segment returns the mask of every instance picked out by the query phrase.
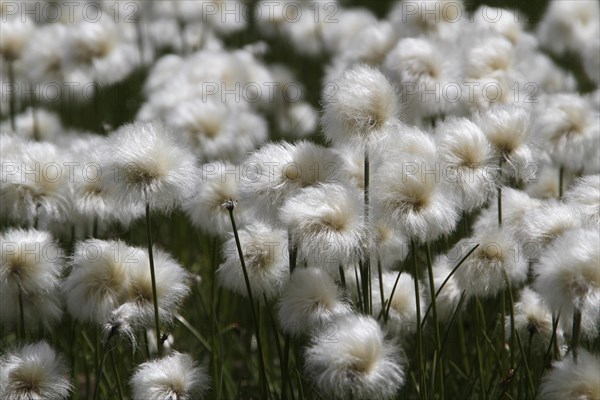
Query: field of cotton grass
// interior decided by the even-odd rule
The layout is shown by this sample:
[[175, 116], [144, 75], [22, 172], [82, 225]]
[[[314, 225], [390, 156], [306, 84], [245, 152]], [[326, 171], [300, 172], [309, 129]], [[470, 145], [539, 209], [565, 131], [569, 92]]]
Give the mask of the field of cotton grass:
[[497, 399], [600, 400], [600, 4], [596, 1], [536, 1], [517, 9], [489, 7], [477, 1], [444, 0], [358, 1], [331, 0], [219, 1], [1, 1], [0, 6], [1, 105], [0, 112], [0, 398], [4, 400], [117, 399], [151, 400], [242, 399]]

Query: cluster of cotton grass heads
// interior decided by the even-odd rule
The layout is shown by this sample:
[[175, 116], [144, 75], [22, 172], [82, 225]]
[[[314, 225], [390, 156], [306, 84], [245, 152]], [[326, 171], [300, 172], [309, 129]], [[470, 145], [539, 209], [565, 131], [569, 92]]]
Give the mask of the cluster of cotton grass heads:
[[[331, 399], [444, 398], [599, 398], [600, 282], [600, 142], [597, 61], [589, 55], [588, 42], [597, 47], [600, 11], [596, 2], [581, 1], [568, 10], [553, 2], [534, 35], [510, 11], [481, 7], [468, 16], [460, 1], [432, 1], [416, 9], [401, 1], [380, 21], [367, 10], [338, 8], [340, 23], [328, 24], [316, 17], [331, 9], [328, 4], [300, 2], [295, 25], [286, 18], [261, 19], [259, 32], [267, 40], [280, 33], [300, 54], [331, 56], [322, 87], [319, 141], [295, 140], [316, 132], [317, 111], [301, 96], [294, 99], [280, 88], [296, 81], [289, 69], [263, 61], [264, 42], [228, 51], [221, 36], [246, 28], [243, 21], [217, 18], [228, 2], [135, 2], [141, 12], [137, 25], [120, 24], [116, 7], [100, 4], [112, 18], [94, 26], [84, 19], [69, 25], [9, 17], [10, 35], [3, 25], [0, 53], [7, 66], [8, 82], [93, 81], [101, 86], [123, 82], [137, 68], [150, 68], [142, 89], [145, 99], [132, 122], [96, 135], [64, 127], [59, 114], [41, 109], [39, 103], [10, 94], [7, 121], [2, 123], [1, 249], [0, 280], [3, 355], [0, 359], [0, 398], [64, 399], [70, 397], [127, 398], [121, 380], [128, 379], [134, 399], [191, 399], [245, 395], [243, 384], [258, 398], [318, 397]], [[595, 94], [581, 95], [574, 79], [551, 61], [567, 50], [580, 57]], [[227, 89], [236, 83], [250, 89], [229, 101]], [[52, 35], [66, 39], [65, 49], [41, 39]], [[457, 102], [445, 89], [463, 90]], [[535, 93], [517, 93], [513, 88], [525, 91], [534, 82]], [[427, 9], [434, 8], [443, 14], [433, 19]], [[489, 13], [503, 16], [492, 24]]]

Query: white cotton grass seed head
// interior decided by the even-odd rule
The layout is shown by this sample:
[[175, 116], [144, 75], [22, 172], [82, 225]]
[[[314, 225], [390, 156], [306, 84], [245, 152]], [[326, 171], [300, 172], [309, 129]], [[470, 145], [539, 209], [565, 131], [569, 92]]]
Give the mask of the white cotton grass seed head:
[[531, 173], [537, 155], [530, 139], [530, 111], [523, 107], [512, 105], [507, 106], [497, 106], [479, 115], [476, 122], [484, 133], [494, 149], [494, 155], [497, 161], [502, 156], [504, 163], [504, 172], [506, 177], [511, 176], [520, 181], [527, 181], [536, 177]]
[[2, 202], [8, 204], [9, 218], [33, 226], [37, 220], [38, 226], [45, 226], [50, 221], [64, 221], [71, 210], [70, 197], [69, 173], [63, 170], [64, 159], [67, 154], [52, 143], [46, 142], [24, 142], [19, 146], [13, 147], [13, 151], [8, 151], [3, 161], [6, 167], [2, 168], [2, 186], [0, 190]]
[[[544, 355], [548, 348], [553, 332], [552, 313], [539, 294], [529, 287], [525, 287], [521, 292], [518, 299], [514, 304], [514, 329], [520, 337], [522, 345], [530, 348], [535, 354]], [[511, 320], [509, 315], [505, 319], [505, 330], [508, 338], [511, 331]], [[556, 332], [556, 339], [560, 345], [563, 337], [562, 330], [559, 325]]]
[[118, 202], [126, 205], [135, 204], [149, 204], [151, 209], [161, 211], [168, 211], [196, 193], [198, 171], [195, 158], [187, 149], [183, 147], [175, 135], [161, 124], [156, 122], [135, 122], [121, 127], [109, 137], [109, 145], [104, 152], [102, 168], [109, 172], [104, 177], [104, 183], [108, 185], [114, 185]]
[[404, 366], [405, 362], [397, 344], [386, 341], [383, 333], [376, 320], [368, 316], [350, 314], [339, 318], [334, 321], [336, 328], [333, 334], [332, 340], [323, 340], [322, 336], [315, 337], [307, 347], [305, 353], [305, 371], [318, 390], [327, 398], [336, 399], [346, 399], [351, 397], [355, 399], [388, 399], [395, 395], [404, 382], [405, 377]]
[[133, 400], [163, 400], [167, 399], [188, 400], [203, 399], [210, 385], [210, 379], [204, 367], [198, 365], [190, 355], [177, 352], [173, 353], [160, 359], [148, 361], [138, 366], [130, 380], [130, 384], [133, 390]]
[[565, 192], [564, 199], [565, 203], [579, 210], [583, 224], [592, 228], [600, 226], [600, 175], [588, 175], [578, 179], [570, 189]]
[[126, 301], [129, 295], [130, 271], [135, 268], [137, 263], [143, 263], [146, 254], [140, 249], [130, 246], [121, 241], [109, 240], [89, 239], [77, 243], [69, 263], [71, 270], [68, 276], [61, 285], [66, 298], [67, 308], [71, 315], [81, 321], [90, 321], [101, 325], [108, 320], [113, 310]]
[[517, 240], [524, 246], [537, 250], [540, 254], [543, 253], [543, 248], [553, 241], [557, 237], [570, 230], [578, 228], [582, 225], [582, 220], [578, 209], [567, 204], [562, 203], [552, 199], [545, 202], [536, 208], [529, 210], [524, 214], [522, 223], [512, 229]]
[[394, 267], [406, 258], [409, 252], [410, 242], [403, 232], [396, 228], [389, 225], [382, 221], [377, 221], [370, 227], [370, 232], [372, 237], [371, 246], [371, 253], [381, 265], [383, 269], [388, 270]]
[[0, 303], [0, 322], [7, 323], [17, 323], [20, 317], [19, 298], [19, 288], [21, 288], [23, 299], [23, 313], [27, 324], [42, 324], [47, 325], [60, 319], [62, 312], [62, 299], [60, 291], [60, 279], [64, 269], [63, 252], [50, 233], [33, 229], [26, 230], [17, 228], [12, 228], [0, 234], [0, 291], [4, 300]]
[[454, 230], [458, 220], [458, 205], [456, 199], [448, 186], [441, 180], [439, 175], [431, 172], [436, 170], [435, 164], [419, 158], [408, 159], [390, 158], [379, 167], [372, 179], [372, 191], [378, 195], [372, 199], [373, 215], [393, 226], [398, 226], [409, 239], [422, 243], [433, 241], [442, 235], [448, 234]]
[[560, 318], [563, 322], [565, 332], [570, 332], [569, 322], [577, 308], [582, 314], [581, 332], [584, 336], [594, 338], [598, 336], [600, 323], [600, 249], [597, 245], [600, 241], [600, 234], [597, 227], [593, 229], [577, 229], [567, 232], [552, 242], [541, 254], [539, 261], [534, 267], [535, 280], [534, 287], [548, 305], [553, 313], [561, 313]]
[[579, 172], [588, 162], [588, 157], [582, 157], [590, 147], [596, 145], [600, 136], [600, 115], [592, 109], [586, 99], [576, 94], [558, 94], [548, 96], [543, 99], [537, 112], [532, 129], [534, 135], [556, 165], [561, 166], [572, 172]]
[[495, 191], [496, 172], [491, 165], [493, 153], [491, 145], [485, 135], [478, 126], [467, 118], [448, 118], [436, 127], [436, 136], [439, 158], [444, 168], [444, 180], [449, 183], [451, 187], [458, 191], [458, 197], [461, 202], [462, 209], [470, 212], [483, 206]]
[[513, 288], [517, 288], [527, 279], [528, 269], [528, 261], [520, 245], [507, 230], [497, 229], [484, 232], [471, 238], [462, 239], [454, 246], [446, 256], [453, 264], [457, 264], [475, 245], [480, 244], [457, 270], [454, 275], [459, 286], [470, 297], [476, 296], [482, 298], [495, 296], [506, 286], [506, 277]]
[[242, 164], [242, 173], [239, 187], [241, 203], [246, 207], [250, 207], [257, 217], [275, 225], [281, 225], [279, 213], [286, 199], [297, 194], [303, 188], [325, 183], [339, 182], [342, 178], [340, 168], [343, 162], [340, 156], [330, 149], [305, 141], [301, 141], [295, 144], [284, 142], [266, 144], [247, 158]]
[[584, 349], [579, 349], [577, 360], [570, 356], [566, 357], [559, 361], [555, 361], [552, 365], [552, 367], [543, 377], [539, 391], [539, 398], [542, 400], [562, 400], [566, 399], [589, 400], [600, 398], [600, 381], [597, 376], [600, 376], [600, 357], [590, 353]]
[[[417, 312], [414, 281], [413, 277], [407, 273], [401, 273], [394, 271], [391, 271], [382, 273], [383, 293], [383, 297], [386, 302], [384, 307], [382, 306], [381, 293], [379, 285], [379, 278], [376, 276], [372, 277], [372, 293], [373, 315], [378, 315], [383, 310], [387, 309], [387, 303], [391, 301], [389, 309], [389, 318], [386, 325], [391, 333], [400, 337], [404, 338], [413, 334], [417, 328]], [[422, 290], [419, 294], [420, 298], [420, 315], [423, 316], [425, 312], [425, 303]]]
[[[550, 163], [539, 165], [539, 169], [537, 172], [537, 179], [528, 183], [525, 188], [525, 191], [531, 196], [538, 199], [555, 199], [559, 198], [559, 169]], [[563, 187], [569, 187], [570, 180], [566, 173], [562, 176], [564, 180]]]
[[[542, 205], [543, 201], [531, 197], [524, 191], [507, 187], [503, 187], [501, 196], [502, 206], [502, 225], [506, 228], [514, 232], [524, 223], [525, 215], [528, 211], [536, 208]], [[473, 224], [473, 230], [476, 234], [490, 230], [495, 230], [498, 226], [498, 210], [496, 201], [492, 201], [489, 206], [482, 211]]]
[[277, 315], [283, 331], [295, 337], [315, 331], [319, 332], [324, 329], [330, 328], [336, 317], [352, 312], [352, 308], [349, 302], [344, 299], [340, 288], [333, 279], [325, 270], [313, 267], [296, 268], [283, 290], [277, 306]]
[[[328, 140], [336, 144], [340, 144], [352, 141], [361, 144], [367, 143], [382, 136], [390, 129], [398, 115], [399, 109], [396, 91], [387, 79], [378, 69], [364, 65], [357, 65], [345, 73], [330, 85], [326, 85], [323, 95], [324, 113], [322, 119], [325, 135]], [[332, 88], [331, 93], [327, 92]]]
[[245, 201], [241, 203], [238, 186], [241, 179], [242, 166], [221, 162], [211, 162], [202, 165], [198, 193], [184, 202], [182, 208], [195, 227], [209, 234], [217, 236], [223, 236], [232, 230], [229, 212], [221, 205], [228, 200], [238, 201], [235, 211], [236, 226], [243, 226], [249, 218]]
[[[288, 256], [287, 249], [288, 239], [286, 233], [262, 222], [255, 221], [250, 223], [238, 230], [239, 237], [251, 287], [254, 296], [261, 299], [265, 296], [269, 299], [275, 298], [280, 292], [283, 285], [289, 278]], [[222, 250], [224, 260], [217, 271], [217, 279], [220, 285], [243, 296], [248, 296], [242, 268], [236, 245], [235, 239], [231, 233], [229, 238], [224, 244]]]
[[171, 109], [165, 117], [167, 125], [182, 133], [185, 140], [193, 149], [198, 158], [203, 162], [219, 160], [226, 160], [232, 162], [240, 162], [246, 154], [252, 151], [267, 138], [267, 124], [263, 117], [249, 109], [238, 105], [233, 106], [219, 101], [195, 98], [184, 102]]
[[0, 397], [5, 400], [63, 400], [68, 398], [73, 388], [69, 379], [69, 371], [62, 356], [55, 351], [45, 340], [35, 343], [25, 345], [4, 354], [0, 359]]
[[317, 264], [330, 268], [336, 269], [340, 263], [344, 265], [359, 259], [366, 249], [367, 237], [362, 207], [358, 193], [354, 189], [338, 184], [322, 184], [317, 186], [304, 188], [295, 196], [288, 199], [281, 208], [280, 217], [292, 236], [293, 241], [298, 247], [300, 257], [308, 260], [309, 264]]
[[[154, 265], [156, 280], [156, 291], [160, 321], [170, 325], [183, 301], [190, 291], [190, 275], [170, 254], [154, 246], [153, 251]], [[142, 262], [133, 261], [133, 267], [129, 271], [129, 300], [138, 308], [138, 323], [146, 327], [152, 326], [154, 322], [154, 312], [152, 283], [149, 260], [147, 250], [143, 249], [144, 257]]]

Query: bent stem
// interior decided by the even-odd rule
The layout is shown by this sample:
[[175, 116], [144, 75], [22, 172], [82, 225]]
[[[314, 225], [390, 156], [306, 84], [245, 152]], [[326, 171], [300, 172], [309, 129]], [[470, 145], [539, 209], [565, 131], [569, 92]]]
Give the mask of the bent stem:
[[22, 285], [21, 284], [19, 280], [18, 285], [18, 293], [19, 315], [19, 324], [20, 322], [19, 329], [16, 331], [21, 333], [17, 336], [21, 340], [25, 340], [26, 335], [25, 326], [24, 310], [23, 293]]
[[581, 326], [581, 322], [582, 316], [581, 312], [579, 308], [575, 308], [573, 317], [572, 336], [572, 340], [571, 347], [574, 361], [577, 362], [579, 341]]
[[263, 392], [263, 396], [267, 396], [268, 394], [265, 365], [259, 324], [255, 306], [254, 298], [251, 287], [242, 249], [233, 213], [234, 206], [231, 204], [226, 207], [229, 213], [237, 249], [241, 264], [251, 310], [251, 314], [255, 331], [257, 343], [257, 349], [259, 353], [260, 375], [261, 385]]
[[148, 202], [146, 204], [146, 220], [147, 242], [149, 260], [151, 276], [152, 296], [153, 303], [154, 309], [154, 314], [157, 345], [157, 349], [159, 357], [162, 357], [162, 342], [160, 326], [159, 312], [157, 295], [155, 271], [153, 254], [152, 247], [151, 225], [150, 212], [150, 206]]

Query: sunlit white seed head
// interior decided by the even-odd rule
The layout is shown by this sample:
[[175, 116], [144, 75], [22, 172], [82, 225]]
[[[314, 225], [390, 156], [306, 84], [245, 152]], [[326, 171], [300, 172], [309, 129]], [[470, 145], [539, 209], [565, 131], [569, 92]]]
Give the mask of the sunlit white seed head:
[[[389, 271], [382, 274], [383, 291], [383, 295], [385, 306], [382, 306], [381, 293], [378, 276], [372, 276], [372, 300], [374, 315], [379, 315], [380, 312], [387, 309], [389, 302], [389, 318], [386, 326], [393, 334], [403, 338], [411, 335], [417, 330], [417, 312], [414, 281], [413, 277], [409, 274], [405, 273], [401, 273], [398, 279], [398, 272]], [[420, 299], [420, 314], [423, 318], [425, 311], [425, 303], [422, 291], [419, 293]]]
[[423, 36], [438, 39], [454, 39], [461, 31], [465, 18], [461, 17], [465, 15], [466, 11], [462, 0], [457, 1], [451, 0], [426, 0], [419, 3], [415, 3], [413, 7], [398, 2], [392, 9], [388, 17], [393, 23], [399, 34], [404, 36], [415, 37]]
[[306, 268], [297, 268], [284, 288], [278, 304], [278, 318], [284, 332], [294, 336], [298, 336], [315, 331], [319, 332], [332, 326], [335, 317], [352, 312], [351, 305], [343, 298], [341, 290], [331, 276], [324, 270], [312, 267]]
[[29, 344], [8, 352], [0, 358], [0, 398], [7, 400], [20, 400], [24, 399], [37, 400], [61, 400], [69, 398], [72, 388], [69, 378], [69, 371], [62, 356], [56, 353], [45, 340], [33, 344]]
[[499, 74], [507, 73], [511, 71], [514, 57], [514, 45], [507, 39], [501, 36], [492, 36], [484, 39], [468, 52], [466, 64], [466, 73], [467, 79], [473, 80], [489, 77], [495, 77]]
[[138, 366], [130, 380], [133, 391], [133, 400], [163, 400], [167, 399], [188, 400], [203, 399], [210, 385], [210, 379], [205, 368], [199, 365], [187, 354], [174, 352], [169, 355], [160, 359], [148, 361]]
[[587, 153], [589, 148], [597, 144], [600, 137], [600, 117], [598, 113], [593, 111], [588, 102], [582, 97], [576, 94], [557, 94], [545, 98], [536, 113], [532, 130], [536, 139], [540, 141], [543, 147], [549, 154], [551, 158], [557, 165], [562, 166], [569, 171], [576, 172], [580, 171], [588, 162], [587, 158], [580, 155]]
[[[256, 299], [263, 299], [263, 294], [269, 299], [273, 299], [279, 294], [283, 285], [289, 279], [288, 252], [288, 239], [285, 232], [260, 222], [252, 222], [238, 230], [239, 237], [253, 295]], [[217, 278], [220, 285], [243, 296], [248, 296], [241, 263], [233, 234], [224, 244], [222, 252], [224, 260], [217, 271]]]
[[55, 23], [38, 25], [22, 56], [23, 64], [28, 67], [23, 71], [29, 80], [33, 82], [56, 82], [64, 79], [64, 69], [71, 67], [65, 64], [64, 54], [65, 50], [63, 46], [67, 37], [69, 29], [67, 24]]
[[197, 187], [198, 170], [194, 156], [180, 144], [175, 135], [159, 123], [151, 122], [139, 122], [132, 124], [125, 125], [109, 136], [109, 145], [103, 155], [102, 169], [108, 171], [104, 178], [104, 185], [114, 185], [118, 202], [126, 205], [149, 204], [151, 209], [165, 211], [177, 206], [183, 201], [195, 194]]
[[588, 175], [576, 180], [574, 184], [564, 195], [564, 199], [565, 203], [578, 209], [582, 219], [582, 223], [592, 228], [597, 228], [600, 223], [600, 175]]
[[179, 104], [168, 112], [165, 118], [167, 125], [178, 131], [182, 132], [184, 137], [200, 160], [204, 162], [218, 160], [226, 160], [232, 162], [240, 162], [246, 154], [252, 151], [267, 138], [267, 124], [262, 116], [243, 106], [232, 106], [220, 101], [196, 98]]
[[293, 138], [301, 138], [306, 137], [314, 133], [317, 129], [319, 120], [318, 111], [308, 103], [303, 101], [299, 101], [288, 105], [284, 113], [278, 116], [278, 127], [286, 134]]
[[336, 328], [329, 341], [321, 336], [314, 337], [305, 352], [305, 372], [314, 383], [317, 389], [328, 398], [337, 399], [345, 399], [351, 396], [356, 399], [387, 399], [395, 395], [404, 382], [405, 374], [403, 369], [405, 362], [399, 350], [398, 345], [385, 340], [383, 332], [375, 319], [365, 316], [351, 314], [338, 318], [333, 322]]
[[[49, 141], [53, 141], [62, 134], [64, 129], [61, 124], [59, 116], [53, 112], [48, 111], [42, 108], [35, 109], [28, 107], [24, 112], [15, 116], [15, 120], [16, 130], [22, 138], [26, 138], [32, 140], [36, 134], [42, 140]], [[0, 130], [5, 131], [10, 130], [10, 121], [3, 121], [0, 125]]]
[[373, 211], [376, 216], [392, 226], [398, 226], [406, 235], [410, 239], [419, 242], [426, 242], [434, 240], [444, 234], [448, 234], [455, 228], [458, 218], [457, 204], [456, 199], [449, 188], [441, 179], [440, 175], [436, 171], [436, 163], [425, 159], [412, 157], [407, 152], [404, 158], [391, 158], [381, 164], [372, 179], [372, 191], [378, 195], [373, 198]]
[[[520, 338], [523, 345], [530, 348], [536, 354], [544, 355], [548, 348], [553, 333], [552, 316], [550, 310], [538, 293], [526, 286], [521, 292], [518, 300], [514, 304], [514, 328]], [[505, 330], [510, 336], [511, 328], [511, 324], [510, 315], [505, 318]], [[559, 325], [557, 329], [556, 335], [559, 345], [562, 341], [562, 330]]]
[[[454, 274], [450, 275], [452, 271], [461, 260], [455, 260], [456, 257], [448, 257], [447, 255], [438, 257], [434, 262], [433, 269], [433, 276], [435, 291], [440, 293], [436, 297], [436, 302], [438, 317], [442, 322], [446, 322], [450, 321], [455, 312], [462, 312], [464, 309], [464, 303], [462, 309], [457, 311], [463, 291], [459, 285]], [[428, 284], [423, 284], [426, 297], [426, 304], [430, 304], [432, 297]], [[428, 272], [426, 272], [425, 278], [428, 283]]]
[[[559, 196], [559, 168], [556, 167], [548, 163], [540, 166], [537, 172], [537, 179], [527, 184], [524, 190], [531, 196], [538, 199], [557, 199]], [[564, 187], [569, 187], [569, 178], [565, 172], [564, 176]]]
[[569, 205], [560, 203], [555, 200], [548, 200], [539, 207], [529, 210], [524, 214], [522, 224], [515, 227], [509, 227], [515, 234], [515, 238], [523, 245], [539, 251], [537, 252], [543, 254], [543, 248], [556, 238], [569, 230], [577, 228], [582, 225], [582, 220], [578, 209]]
[[359, 143], [366, 143], [377, 139], [384, 135], [392, 126], [397, 116], [399, 107], [396, 91], [388, 80], [378, 69], [364, 65], [357, 65], [346, 72], [335, 81], [325, 87], [323, 95], [324, 111], [322, 120], [325, 135], [329, 141], [339, 144], [355, 141]]
[[20, 58], [22, 55], [35, 31], [36, 27], [33, 19], [29, 18], [25, 18], [25, 15], [17, 17], [3, 16], [3, 33], [0, 39], [0, 55], [3, 61], [12, 62]]
[[356, 33], [349, 42], [348, 46], [339, 54], [339, 58], [349, 67], [356, 64], [361, 63], [373, 66], [380, 66], [384, 61], [386, 56], [397, 42], [397, 35], [391, 22], [386, 20], [383, 20], [376, 23], [365, 26]]
[[463, 263], [454, 274], [458, 285], [466, 293], [467, 297], [475, 296], [482, 297], [493, 297], [506, 286], [506, 278], [514, 289], [522, 284], [527, 278], [528, 270], [528, 261], [523, 250], [520, 245], [507, 230], [498, 229], [484, 232], [471, 238], [466, 238], [459, 241], [447, 255], [453, 264], [457, 264], [475, 245], [480, 244]]
[[491, 7], [486, 5], [482, 5], [473, 12], [473, 19], [478, 28], [484, 31], [499, 33], [503, 37], [508, 40], [514, 45], [524, 45], [528, 48], [537, 44], [535, 38], [526, 33], [523, 21], [518, 14], [510, 10]]
[[290, 197], [295, 195], [304, 188], [313, 186], [323, 183], [339, 182], [342, 178], [340, 172], [342, 160], [338, 154], [327, 148], [305, 141], [294, 144], [284, 142], [267, 144], [247, 158], [242, 165], [242, 172], [239, 190], [242, 204], [252, 208], [257, 216], [273, 224], [280, 225], [279, 214], [284, 202]]
[[213, 235], [222, 236], [231, 231], [232, 227], [228, 211], [221, 205], [226, 201], [231, 200], [238, 201], [238, 205], [235, 210], [235, 217], [237, 226], [243, 226], [247, 219], [246, 204], [239, 202], [240, 198], [238, 188], [241, 177], [242, 166], [221, 162], [205, 163], [201, 168], [201, 180], [198, 193], [193, 197], [184, 202], [183, 209], [195, 227]]
[[490, 164], [492, 160], [492, 148], [485, 135], [477, 125], [466, 118], [449, 118], [436, 128], [437, 133], [436, 138], [438, 142], [438, 152], [440, 160], [443, 164], [443, 176], [445, 181], [449, 183], [451, 187], [458, 191], [458, 197], [464, 210], [472, 211], [483, 206], [495, 191], [496, 172]]
[[583, 53], [585, 44], [597, 38], [598, 29], [600, 17], [600, 8], [597, 2], [592, 0], [585, 0], [574, 3], [559, 1], [554, 1], [550, 3], [544, 15], [537, 28], [537, 36], [542, 47], [549, 50], [554, 53], [559, 55], [569, 51], [580, 54]]
[[64, 221], [70, 211], [70, 195], [69, 174], [63, 164], [66, 154], [53, 144], [46, 142], [26, 142], [19, 146], [13, 147], [13, 151], [5, 153], [8, 157], [3, 159], [1, 196], [3, 204], [7, 202], [6, 209], [9, 213], [9, 218], [33, 226], [37, 220], [39, 226], [45, 226], [52, 221]]
[[[153, 248], [154, 265], [156, 280], [156, 291], [160, 321], [165, 324], [171, 324], [183, 301], [190, 291], [190, 275], [173, 257], [161, 249]], [[134, 304], [138, 310], [137, 323], [145, 327], [154, 326], [154, 312], [152, 282], [148, 254], [146, 249], [138, 249], [144, 253], [142, 262], [138, 262], [138, 252], [134, 253], [133, 261], [133, 268], [129, 268], [129, 288], [128, 301]]]
[[[529, 211], [542, 205], [543, 201], [530, 197], [526, 192], [516, 189], [503, 187], [501, 200], [502, 204], [502, 223], [504, 227], [513, 230], [518, 229], [524, 222], [524, 215]], [[498, 206], [497, 201], [491, 201], [489, 206], [483, 210], [474, 222], [473, 229], [476, 234], [484, 231], [495, 230], [498, 226]]]
[[339, 20], [339, 23], [324, 23], [322, 26], [322, 34], [325, 48], [332, 53], [339, 53], [350, 48], [350, 44], [357, 33], [369, 26], [377, 24], [377, 19], [373, 13], [368, 9], [354, 8], [340, 8], [336, 14], [336, 20]]
[[476, 122], [487, 137], [494, 150], [494, 155], [498, 158], [503, 156], [505, 176], [511, 176], [520, 181], [522, 180], [527, 181], [535, 178], [535, 163], [535, 155], [530, 138], [530, 112], [526, 109], [522, 107], [509, 105], [510, 106], [498, 106], [480, 115]]
[[598, 246], [600, 236], [597, 227], [593, 229], [578, 229], [567, 232], [552, 242], [541, 254], [539, 261], [534, 267], [535, 278], [534, 287], [548, 305], [553, 313], [561, 312], [560, 316], [565, 332], [571, 332], [570, 321], [576, 308], [582, 313], [581, 331], [583, 335], [594, 339], [599, 335], [600, 317], [600, 250]]
[[61, 248], [49, 233], [32, 229], [26, 230], [12, 228], [0, 234], [0, 291], [4, 300], [0, 303], [0, 320], [5, 323], [16, 323], [20, 318], [19, 295], [20, 289], [23, 297], [23, 311], [26, 324], [38, 324], [47, 325], [57, 321], [62, 316], [62, 297], [60, 291], [60, 279], [64, 269], [64, 265]]
[[582, 54], [583, 58], [583, 63], [584, 69], [587, 75], [590, 80], [596, 83], [596, 85], [600, 85], [600, 41], [597, 36], [593, 39], [586, 44], [585, 43], [585, 48]]
[[310, 264], [321, 264], [336, 269], [340, 263], [344, 265], [357, 260], [364, 252], [367, 240], [362, 207], [358, 193], [351, 188], [337, 184], [322, 184], [317, 186], [304, 188], [296, 195], [288, 199], [281, 209], [280, 218], [291, 233], [293, 239], [299, 249], [299, 256], [308, 259]]
[[371, 226], [370, 231], [372, 236], [371, 247], [371, 254], [377, 262], [381, 263], [383, 269], [391, 269], [406, 258], [408, 254], [410, 242], [401, 230], [395, 227], [389, 225], [382, 221], [377, 221]]
[[543, 377], [539, 391], [539, 399], [552, 400], [575, 399], [588, 400], [600, 398], [600, 381], [598, 377], [600, 374], [600, 357], [590, 353], [584, 349], [580, 348], [578, 352], [577, 362], [571, 355], [559, 361], [554, 362], [551, 370], [546, 373]]
[[106, 323], [112, 311], [128, 300], [130, 279], [130, 270], [136, 268], [138, 263], [143, 263], [145, 255], [141, 249], [129, 246], [121, 241], [90, 239], [76, 244], [70, 263], [71, 270], [69, 275], [63, 283], [62, 288], [67, 300], [67, 307], [72, 316], [81, 321], [89, 321], [101, 324]]

